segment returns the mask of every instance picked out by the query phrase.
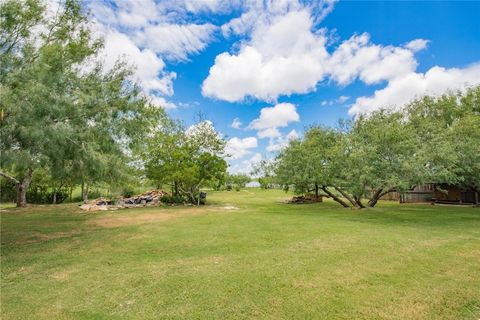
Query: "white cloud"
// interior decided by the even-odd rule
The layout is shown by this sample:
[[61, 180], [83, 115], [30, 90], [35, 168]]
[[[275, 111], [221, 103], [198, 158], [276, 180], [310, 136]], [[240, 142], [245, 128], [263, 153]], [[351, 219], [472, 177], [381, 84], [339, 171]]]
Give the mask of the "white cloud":
[[[355, 35], [343, 42], [330, 55], [326, 47], [327, 40], [324, 30], [314, 30], [315, 25], [311, 10], [307, 7], [296, 6], [294, 10], [286, 10], [282, 15], [275, 15], [267, 19], [260, 17], [252, 17], [251, 40], [242, 43], [237, 54], [225, 52], [216, 57], [215, 62], [202, 86], [202, 95], [231, 102], [241, 101], [247, 97], [252, 97], [265, 101], [275, 101], [280, 95], [302, 94], [315, 90], [318, 83], [327, 77], [341, 85], [347, 85], [358, 78], [367, 84], [373, 84], [394, 79], [414, 71], [417, 66], [414, 53], [426, 46], [428, 42], [423, 39], [417, 39], [405, 45], [406, 47], [384, 46], [371, 43], [369, 34]], [[248, 11], [242, 19], [248, 19]], [[229, 30], [236, 29], [229, 25]]]
[[242, 123], [239, 118], [235, 118], [232, 122], [232, 124], [230, 126], [235, 129], [240, 129], [240, 128], [242, 124]]
[[241, 158], [250, 153], [251, 153], [250, 149], [253, 149], [257, 147], [257, 139], [254, 137], [247, 137], [242, 139], [237, 137], [235, 137], [228, 140], [226, 146], [225, 150], [227, 155], [232, 159], [237, 159]]
[[271, 138], [278, 137], [280, 134], [278, 130], [279, 127], [284, 127], [288, 126], [292, 122], [297, 122], [301, 119], [298, 113], [297, 113], [295, 105], [288, 103], [280, 103], [272, 107], [266, 107], [261, 110], [259, 118], [255, 119], [249, 124], [248, 128], [251, 129], [257, 130], [259, 138], [264, 138], [268, 137]]
[[164, 23], [162, 24], [150, 25], [139, 31], [135, 35], [135, 41], [140, 45], [151, 49], [169, 59], [178, 60], [186, 60], [189, 54], [196, 54], [203, 50], [212, 39], [215, 31], [217, 27], [209, 23], [203, 24], [172, 24]]
[[415, 52], [422, 50], [426, 48], [429, 42], [428, 40], [422, 39], [416, 39], [409, 42], [405, 45], [405, 48], [409, 49]]
[[167, 71], [165, 60], [175, 60], [180, 61], [187, 60], [190, 55], [199, 53], [213, 40], [213, 34], [219, 28], [209, 23], [198, 23], [188, 22], [189, 17], [187, 12], [197, 12], [209, 8], [208, 10], [216, 10], [221, 7], [227, 7], [214, 0], [201, 0], [168, 1], [156, 2], [152, 0], [116, 0], [112, 1], [92, 1], [87, 4], [93, 15], [95, 26], [99, 35], [105, 37], [105, 47], [103, 51], [106, 68], [112, 68], [115, 62], [120, 57], [127, 61], [129, 65], [137, 67], [134, 76], [141, 85], [154, 104], [172, 108], [176, 106], [172, 103], [167, 101], [164, 97], [174, 95], [173, 83], [176, 77], [176, 72]]
[[351, 97], [342, 95], [336, 99], [327, 100], [323, 100], [321, 103], [321, 106], [331, 106], [335, 104], [343, 104], [350, 99], [350, 98]]
[[105, 44], [101, 54], [104, 57], [106, 69], [111, 69], [118, 59], [126, 60], [128, 64], [133, 65], [136, 69], [134, 77], [139, 81], [146, 92], [155, 91], [163, 95], [169, 96], [173, 94], [173, 81], [177, 75], [173, 72], [168, 72], [164, 70], [165, 64], [163, 60], [159, 57], [150, 49], [141, 49], [134, 44], [128, 36], [113, 29], [102, 28], [99, 25], [100, 31], [105, 37]]
[[287, 146], [290, 141], [294, 140], [299, 138], [299, 133], [295, 130], [291, 130], [286, 136], [282, 136], [272, 139], [269, 140], [269, 144], [266, 149], [269, 152], [276, 152], [280, 151]]
[[255, 153], [253, 156], [247, 159], [240, 162], [235, 163], [229, 166], [228, 171], [232, 174], [250, 174], [253, 170], [255, 165], [256, 165], [261, 162], [263, 158], [260, 153]]
[[462, 69], [454, 68], [448, 69], [436, 66], [430, 69], [425, 73], [418, 73], [412, 72], [401, 77], [391, 80], [385, 88], [378, 90], [370, 97], [358, 97], [349, 111], [350, 114], [367, 113], [382, 108], [398, 108], [416, 98], [425, 94], [436, 96], [443, 94], [451, 90], [462, 90], [469, 86], [480, 84], [480, 64], [476, 64]]
[[341, 44], [334, 52], [328, 60], [328, 70], [331, 79], [342, 85], [346, 85], [350, 83], [358, 77], [367, 84], [372, 84], [402, 76], [415, 70], [417, 63], [411, 50], [400, 47], [375, 45], [370, 43], [370, 36], [366, 33], [359, 35], [355, 35]]
[[238, 54], [232, 54], [225, 52], [217, 56], [208, 76], [203, 83], [202, 88], [203, 95], [232, 102], [242, 100], [248, 95], [264, 101], [275, 101], [280, 94], [306, 93], [314, 89], [318, 81], [322, 79], [325, 73], [323, 61], [327, 58], [328, 54], [325, 48], [325, 37], [321, 34], [317, 34], [310, 32], [313, 22], [307, 10], [289, 12], [285, 15], [276, 17], [266, 23], [257, 23], [254, 28], [251, 41], [247, 44], [242, 46]]
[[150, 99], [151, 103], [155, 106], [161, 108], [159, 107], [166, 109], [173, 109], [177, 108], [177, 105], [172, 102], [168, 101], [163, 97], [157, 96], [151, 96]]
[[281, 135], [280, 131], [276, 128], [265, 128], [267, 129], [263, 129], [257, 132], [257, 136], [261, 139], [266, 138], [275, 138], [281, 136]]

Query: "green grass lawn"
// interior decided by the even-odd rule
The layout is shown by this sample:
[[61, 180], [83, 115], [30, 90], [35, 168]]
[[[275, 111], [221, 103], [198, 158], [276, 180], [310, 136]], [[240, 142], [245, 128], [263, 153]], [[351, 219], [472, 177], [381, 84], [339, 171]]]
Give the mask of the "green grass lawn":
[[209, 192], [209, 206], [199, 207], [146, 208], [96, 213], [81, 212], [75, 204], [35, 206], [24, 209], [7, 208], [1, 210], [1, 319], [353, 319], [480, 319], [480, 209], [465, 207], [418, 205], [399, 205], [395, 203], [380, 203], [378, 208], [365, 210], [344, 209], [332, 202], [307, 205], [288, 205], [280, 202], [289, 195], [277, 190], [245, 190], [238, 192]]

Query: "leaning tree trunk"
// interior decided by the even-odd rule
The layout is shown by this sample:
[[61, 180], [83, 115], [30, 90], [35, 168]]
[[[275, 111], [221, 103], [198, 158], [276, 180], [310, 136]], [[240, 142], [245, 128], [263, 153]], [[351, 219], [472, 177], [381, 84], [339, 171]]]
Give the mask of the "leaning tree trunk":
[[361, 198], [357, 196], [354, 197], [355, 202], [359, 208], [363, 208], [361, 209], [365, 208], [365, 207], [361, 201]]
[[368, 206], [370, 207], [374, 207], [381, 198], [387, 194], [396, 190], [396, 188], [391, 188], [385, 191], [381, 188], [375, 192], [373, 196], [368, 202]]
[[33, 171], [31, 168], [29, 168], [24, 178], [20, 181], [6, 173], [2, 172], [0, 172], [0, 176], [1, 176], [11, 181], [15, 184], [16, 188], [16, 203], [17, 207], [25, 207], [27, 203], [26, 198], [26, 193], [31, 182], [32, 181]]
[[341, 199], [331, 192], [330, 192], [326, 186], [322, 186], [321, 189], [330, 197], [335, 201], [342, 205], [342, 206], [347, 208], [350, 206], [346, 203]]
[[341, 188], [334, 186], [335, 190], [336, 190], [345, 198], [355, 207], [359, 206], [358, 205], [357, 202], [344, 191]]

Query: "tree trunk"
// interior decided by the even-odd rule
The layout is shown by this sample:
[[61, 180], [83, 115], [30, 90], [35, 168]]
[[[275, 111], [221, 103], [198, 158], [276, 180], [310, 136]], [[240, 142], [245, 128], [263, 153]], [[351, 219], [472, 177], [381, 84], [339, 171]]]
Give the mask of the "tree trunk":
[[334, 185], [335, 190], [336, 190], [345, 198], [355, 207], [359, 206], [358, 205], [355, 200], [351, 197], [345, 192], [341, 189], [342, 188], [336, 187]]
[[82, 181], [82, 198], [84, 202], [87, 202], [88, 200], [88, 184], [84, 184]]
[[319, 187], [317, 183], [315, 183], [315, 194], [316, 198], [319, 198]]
[[367, 205], [370, 207], [374, 207], [376, 203], [377, 203], [381, 196], [383, 188], [379, 188], [373, 195], [371, 199], [369, 200]]
[[53, 194], [53, 198], [52, 203], [55, 204], [56, 204], [57, 200], [57, 193], [56, 189], [54, 189]]
[[26, 193], [31, 182], [33, 173], [32, 169], [28, 169], [27, 173], [23, 180], [18, 182], [16, 185], [17, 197], [16, 206], [19, 207], [25, 207], [27, 203], [26, 198]]
[[324, 192], [335, 201], [342, 205], [342, 206], [347, 208], [350, 206], [334, 194], [329, 191], [326, 186], [323, 186], [321, 187]]
[[[397, 189], [395, 188], [391, 188], [383, 192], [383, 189], [380, 189], [376, 191], [373, 197], [369, 200], [368, 205], [369, 207], [373, 207], [377, 204], [378, 200], [388, 193], [393, 192]], [[400, 203], [402, 203], [401, 199], [400, 198]]]
[[361, 209], [365, 208], [365, 207], [361, 201], [361, 198], [356, 196], [354, 198], [355, 202], [359, 208], [363, 208]]

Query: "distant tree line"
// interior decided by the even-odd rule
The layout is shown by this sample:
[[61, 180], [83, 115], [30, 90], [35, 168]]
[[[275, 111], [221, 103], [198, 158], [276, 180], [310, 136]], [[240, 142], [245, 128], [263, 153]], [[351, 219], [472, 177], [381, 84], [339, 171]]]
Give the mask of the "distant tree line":
[[278, 156], [273, 164], [275, 180], [287, 189], [293, 188], [296, 193], [304, 193], [311, 192], [331, 198], [343, 206], [360, 208], [374, 207], [382, 196], [394, 191], [400, 192], [410, 190], [415, 186], [427, 183], [442, 183], [453, 184], [479, 191], [480, 185], [480, 87], [474, 87], [463, 93], [451, 94], [438, 97], [425, 97], [418, 99], [399, 109], [384, 109], [343, 122], [336, 128], [313, 126], [308, 129], [303, 138], [292, 141]]

